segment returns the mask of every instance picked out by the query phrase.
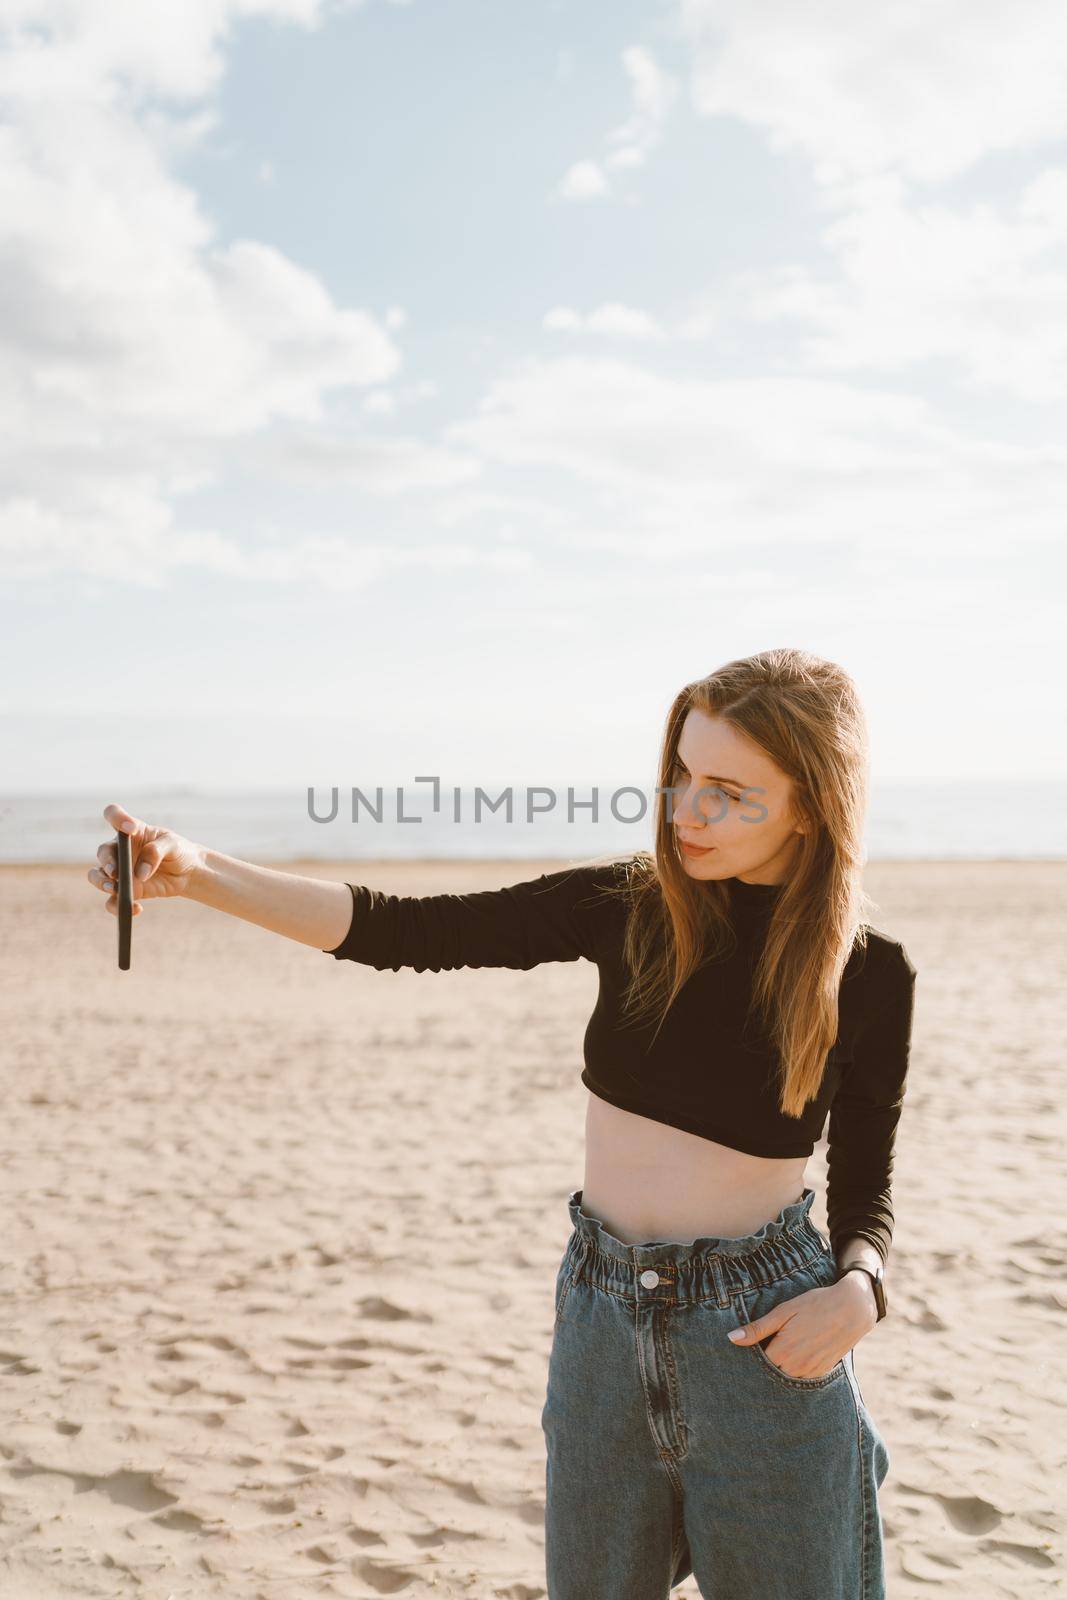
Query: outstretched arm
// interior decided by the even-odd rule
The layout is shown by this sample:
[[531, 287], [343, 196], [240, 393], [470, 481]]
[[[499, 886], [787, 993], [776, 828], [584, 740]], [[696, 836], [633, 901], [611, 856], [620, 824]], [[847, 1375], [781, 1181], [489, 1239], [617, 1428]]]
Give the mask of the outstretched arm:
[[[351, 915], [351, 892], [347, 884], [293, 875], [228, 856], [188, 839], [169, 828], [140, 820], [119, 805], [110, 803], [102, 814], [113, 829], [130, 835], [133, 866], [133, 915], [142, 915], [147, 902], [176, 897], [188, 898], [253, 923], [301, 943], [321, 949], [339, 943], [348, 928]], [[113, 838], [102, 843], [97, 850], [97, 864], [87, 874], [89, 881], [106, 895], [105, 909], [117, 915], [116, 868], [117, 845]]]
[[[614, 863], [570, 867], [496, 890], [422, 896], [398, 896], [357, 884], [309, 878], [235, 858], [189, 840], [169, 829], [141, 821], [116, 804], [105, 807], [104, 818], [117, 830], [130, 833], [134, 866], [134, 915], [140, 914], [149, 899], [181, 896], [258, 925], [336, 957], [396, 971], [407, 966], [419, 971], [488, 966], [527, 969], [545, 961], [596, 960], [607, 916], [613, 915], [604, 892], [615, 885]], [[106, 908], [116, 914], [115, 869], [116, 845], [111, 839], [100, 846], [88, 879], [107, 895]]]

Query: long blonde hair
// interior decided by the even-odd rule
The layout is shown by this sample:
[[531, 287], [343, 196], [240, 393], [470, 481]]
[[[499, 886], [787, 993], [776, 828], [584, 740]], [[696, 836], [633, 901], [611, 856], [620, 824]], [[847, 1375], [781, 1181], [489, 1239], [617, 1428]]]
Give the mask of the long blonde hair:
[[630, 905], [622, 953], [631, 975], [622, 1013], [635, 1023], [658, 1016], [657, 1031], [683, 984], [697, 968], [734, 948], [727, 883], [690, 879], [679, 859], [665, 792], [673, 784], [679, 736], [687, 713], [693, 708], [724, 719], [765, 752], [793, 783], [793, 815], [808, 826], [799, 838], [794, 870], [776, 898], [753, 981], [752, 1006], [768, 1025], [767, 1037], [779, 1055], [779, 1108], [797, 1118], [819, 1091], [827, 1055], [837, 1036], [839, 985], [853, 946], [865, 945], [871, 901], [861, 887], [862, 835], [868, 800], [868, 743], [866, 721], [854, 683], [841, 667], [807, 652], [783, 647], [732, 661], [680, 690], [668, 713], [660, 758], [654, 853], [634, 852], [614, 888]]

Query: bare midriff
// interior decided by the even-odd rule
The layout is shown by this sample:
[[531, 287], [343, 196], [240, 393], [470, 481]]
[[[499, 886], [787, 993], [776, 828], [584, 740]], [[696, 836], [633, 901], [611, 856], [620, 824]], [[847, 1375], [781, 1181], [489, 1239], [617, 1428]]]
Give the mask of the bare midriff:
[[807, 1157], [771, 1158], [757, 1157], [617, 1107], [589, 1091], [587, 1104], [584, 1179], [581, 1208], [623, 1243], [666, 1242], [690, 1243], [701, 1237], [739, 1238], [754, 1233], [786, 1207], [802, 1198]]

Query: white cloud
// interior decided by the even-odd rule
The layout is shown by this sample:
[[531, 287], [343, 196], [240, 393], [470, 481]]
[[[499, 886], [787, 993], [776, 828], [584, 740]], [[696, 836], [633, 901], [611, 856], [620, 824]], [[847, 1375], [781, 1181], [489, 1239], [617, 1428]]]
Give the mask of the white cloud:
[[[223, 69], [219, 45], [236, 19], [256, 15], [314, 27], [322, 12], [317, 0], [191, 0], [153, 7], [148, 27], [143, 6], [107, 0], [5, 0], [0, 15], [0, 246], [4, 261], [4, 293], [0, 308], [0, 560], [13, 576], [30, 570], [30, 546], [35, 544], [40, 569], [101, 570], [104, 526], [122, 563], [158, 573], [188, 557], [217, 570], [237, 560], [233, 543], [211, 534], [178, 535], [171, 525], [170, 495], [211, 480], [218, 444], [256, 436], [271, 424], [320, 424], [329, 390], [379, 386], [396, 375], [402, 360], [387, 331], [403, 325], [405, 312], [390, 306], [383, 324], [368, 311], [338, 306], [316, 275], [267, 244], [248, 238], [221, 245], [195, 194], [168, 171], [167, 159], [212, 126], [212, 111], [196, 103], [189, 118], [146, 100], [153, 96], [199, 103], [216, 88]], [[369, 444], [347, 439], [347, 480], [392, 493], [401, 464], [416, 482], [465, 481], [476, 467], [413, 443]], [[306, 464], [308, 447], [294, 439], [290, 450]]]
[[[898, 372], [941, 358], [972, 392], [1001, 392], [1035, 403], [1054, 403], [1067, 396], [1067, 168], [1054, 162], [1035, 174], [1041, 143], [1067, 138], [1067, 11], [1050, 0], [1034, 0], [1023, 27], [1011, 7], [943, 0], [933, 9], [916, 1], [858, 14], [841, 0], [829, 0], [815, 11], [774, 0], [755, 8], [730, 0], [679, 0], [681, 31], [693, 46], [692, 99], [699, 115], [737, 117], [764, 131], [773, 149], [808, 158], [826, 220], [821, 232], [822, 262], [788, 261], [766, 272], [747, 270], [699, 298], [678, 332], [693, 339], [717, 334], [731, 318], [792, 322], [798, 332], [800, 364], [812, 370]], [[1006, 199], [1003, 182], [985, 199], [930, 192], [995, 154], [1032, 152], [1030, 173]]]
[[759, 319], [794, 318], [802, 333], [802, 357], [814, 366], [842, 371], [867, 367], [894, 372], [937, 357], [947, 357], [975, 390], [1005, 390], [1032, 403], [1056, 403], [1067, 399], [1067, 266], [1063, 248], [1067, 233], [1067, 169], [1050, 169], [1024, 186], [1015, 205], [999, 207], [985, 201], [964, 206], [907, 203], [899, 185], [886, 183], [823, 230], [824, 243], [838, 270], [834, 276], [797, 265], [779, 269], [751, 287], [748, 314]]
[[608, 192], [608, 184], [601, 168], [593, 160], [582, 160], [572, 165], [561, 180], [557, 191], [562, 199], [579, 200], [602, 196]]
[[225, 66], [223, 46], [233, 23], [254, 16], [310, 27], [317, 25], [324, 10], [322, 0], [162, 0], [151, 8], [149, 27], [144, 6], [132, 0], [3, 0], [0, 19], [6, 45], [0, 63], [0, 94], [19, 93], [31, 100], [43, 95], [65, 101], [69, 96], [92, 98], [97, 104], [117, 106], [150, 93], [178, 100], [200, 98], [218, 88]]
[[643, 340], [664, 338], [663, 331], [658, 322], [646, 312], [615, 302], [602, 305], [584, 316], [571, 308], [559, 307], [551, 309], [542, 320], [544, 328], [550, 331], [599, 333]]
[[396, 496], [469, 484], [479, 478], [483, 465], [474, 457], [451, 449], [393, 436], [354, 436], [349, 432], [339, 433], [324, 425], [307, 428], [296, 426], [281, 430], [261, 432], [226, 446], [226, 460], [254, 480], [268, 476], [278, 482], [323, 489], [347, 486], [382, 496]]
[[[354, 485], [382, 489], [381, 474], [367, 474], [367, 464], [372, 458], [381, 463], [390, 451], [401, 465], [401, 473], [395, 487], [398, 493], [405, 488], [412, 489], [429, 480], [436, 484], [446, 481], [462, 481], [478, 470], [475, 464], [458, 457], [409, 440], [363, 440], [343, 435], [327, 443], [333, 451], [347, 458]], [[372, 390], [363, 399], [360, 410], [367, 415], [395, 417], [402, 408], [434, 396], [438, 386], [430, 380], [422, 380], [413, 384]], [[281, 466], [284, 471], [287, 442], [283, 437]], [[271, 461], [279, 460], [272, 451]]]
[[830, 185], [893, 171], [922, 184], [944, 181], [966, 171], [988, 153], [1032, 149], [1067, 132], [1067, 95], [1063, 92], [1067, 47], [1067, 12], [1058, 0], [1030, 0], [1024, 11], [996, 0], [900, 0], [892, 6], [858, 8], [848, 0], [824, 0], [816, 7], [769, 0], [755, 6], [742, 0], [679, 0], [679, 27], [693, 48], [692, 103], [706, 116], [733, 116], [766, 129], [773, 149], [802, 153], [813, 163], [817, 180]]
[[439, 541], [418, 544], [358, 542], [334, 533], [271, 540], [269, 536], [251, 549], [213, 530], [183, 531], [174, 527], [172, 509], [160, 501], [150, 485], [127, 477], [107, 483], [97, 480], [78, 497], [76, 506], [54, 508], [24, 497], [9, 500], [0, 519], [0, 560], [9, 579], [36, 579], [60, 574], [122, 582], [134, 588], [159, 589], [180, 569], [190, 568], [220, 576], [282, 586], [303, 581], [337, 590], [359, 589], [389, 572], [402, 569], [420, 572], [470, 567], [523, 572], [532, 565], [529, 551], [512, 543], [488, 548], [470, 543]]
[[445, 438], [505, 467], [539, 467], [566, 472], [592, 489], [614, 520], [622, 546], [636, 550], [661, 537], [673, 548], [734, 550], [757, 540], [783, 544], [887, 545], [892, 550], [923, 551], [933, 537], [968, 554], [1001, 548], [1006, 538], [1054, 542], [1062, 536], [1060, 505], [1067, 491], [1067, 449], [1016, 446], [971, 438], [945, 423], [924, 397], [862, 389], [837, 380], [782, 377], [714, 380], [657, 375], [624, 361], [575, 358], [530, 362], [492, 385], [476, 416], [445, 428]]
[[580, 331], [584, 325], [584, 320], [580, 313], [571, 308], [565, 307], [555, 307], [547, 313], [543, 319], [543, 325], [547, 330], [569, 332]]
[[608, 151], [602, 163], [590, 159], [579, 161], [570, 167], [559, 185], [558, 192], [562, 198], [572, 200], [598, 199], [611, 191], [604, 168], [627, 171], [644, 166], [662, 137], [664, 125], [678, 96], [678, 82], [659, 66], [649, 51], [639, 46], [629, 46], [622, 53], [622, 65], [630, 80], [632, 109], [625, 122], [606, 135]]
[[646, 49], [632, 45], [622, 52], [623, 65], [630, 79], [634, 108], [626, 122], [609, 133], [607, 142], [614, 147], [606, 159], [606, 165], [628, 167], [645, 165], [649, 155], [660, 141], [664, 125], [677, 98], [678, 88], [676, 80], [662, 69]]

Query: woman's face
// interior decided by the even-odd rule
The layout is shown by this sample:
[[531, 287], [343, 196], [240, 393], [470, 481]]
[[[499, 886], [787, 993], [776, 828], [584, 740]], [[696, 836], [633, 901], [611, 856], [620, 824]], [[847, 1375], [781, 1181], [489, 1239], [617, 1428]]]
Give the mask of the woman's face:
[[[673, 824], [679, 859], [690, 877], [703, 881], [738, 877], [753, 883], [778, 883], [788, 878], [803, 825], [795, 823], [790, 809], [793, 784], [769, 756], [726, 721], [692, 707], [686, 715], [679, 740], [675, 771], [672, 777], [673, 809], [667, 812]], [[682, 846], [687, 840], [707, 853], [690, 855]], [[670, 808], [671, 794], [664, 797]]]

